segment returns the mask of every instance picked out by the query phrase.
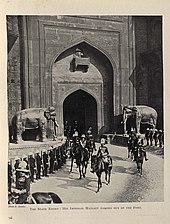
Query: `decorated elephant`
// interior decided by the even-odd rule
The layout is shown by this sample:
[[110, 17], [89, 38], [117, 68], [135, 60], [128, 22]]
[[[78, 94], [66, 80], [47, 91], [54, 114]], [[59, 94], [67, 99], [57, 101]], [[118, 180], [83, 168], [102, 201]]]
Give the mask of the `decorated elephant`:
[[[132, 118], [132, 120], [134, 120], [135, 128], [137, 133], [139, 134], [140, 132], [140, 127], [141, 123], [143, 124], [147, 124], [151, 126], [153, 127], [151, 128], [155, 128], [157, 121], [157, 115], [158, 117], [156, 110], [150, 107], [142, 105], [137, 105], [139, 106], [124, 106], [123, 109], [123, 118], [124, 130], [124, 134], [128, 133], [127, 132], [127, 120], [128, 118]], [[132, 126], [131, 128], [133, 128]]]
[[22, 143], [23, 140], [22, 137], [23, 132], [28, 129], [37, 129], [39, 132], [39, 140], [43, 142], [47, 137], [47, 130], [48, 122], [51, 120], [53, 122], [54, 126], [54, 130], [53, 132], [55, 136], [56, 134], [56, 127], [58, 127], [58, 124], [56, 120], [56, 115], [55, 108], [53, 107], [50, 107], [46, 108], [30, 108], [19, 111], [18, 111], [12, 119], [11, 126], [12, 133], [11, 134], [11, 139], [16, 143]]

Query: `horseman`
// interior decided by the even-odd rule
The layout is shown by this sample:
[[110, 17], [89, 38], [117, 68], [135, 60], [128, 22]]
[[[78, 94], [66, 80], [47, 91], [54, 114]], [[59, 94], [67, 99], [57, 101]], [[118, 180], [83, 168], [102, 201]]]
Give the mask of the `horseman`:
[[130, 151], [133, 155], [134, 153], [134, 151], [138, 141], [138, 139], [134, 130], [135, 129], [131, 129], [131, 132], [129, 133], [128, 144], [128, 159], [130, 155]]
[[138, 158], [141, 156], [137, 154], [139, 154], [143, 153], [145, 158], [145, 161], [149, 161], [148, 160], [147, 156], [146, 151], [143, 145], [143, 141], [140, 140], [142, 139], [138, 138], [140, 139], [134, 152], [134, 161], [137, 161], [137, 157]]
[[87, 142], [85, 134], [82, 134], [81, 137], [80, 141], [80, 145], [84, 148], [88, 147], [87, 146]]
[[89, 135], [89, 139], [87, 141], [87, 146], [89, 154], [89, 158], [92, 158], [94, 152], [96, 152], [96, 147], [94, 139], [92, 135]]
[[92, 132], [92, 127], [90, 126], [87, 131], [86, 135], [87, 141], [91, 138], [92, 135], [93, 137]]
[[85, 160], [88, 160], [89, 158], [88, 153], [89, 155], [87, 147], [87, 142], [85, 134], [82, 134], [81, 137], [80, 142], [81, 148], [85, 154], [85, 158], [86, 156]]
[[77, 140], [78, 138], [79, 140], [78, 132], [76, 130], [73, 134], [72, 138], [73, 142], [73, 144], [75, 144]]
[[108, 149], [105, 145], [106, 144], [106, 140], [103, 138], [101, 138], [101, 144], [98, 151], [96, 156], [94, 160], [96, 161], [92, 161], [91, 162], [91, 168], [92, 168], [91, 172], [94, 173], [95, 169], [96, 162], [99, 158], [101, 158], [105, 168], [106, 164], [108, 164], [110, 160], [110, 157]]

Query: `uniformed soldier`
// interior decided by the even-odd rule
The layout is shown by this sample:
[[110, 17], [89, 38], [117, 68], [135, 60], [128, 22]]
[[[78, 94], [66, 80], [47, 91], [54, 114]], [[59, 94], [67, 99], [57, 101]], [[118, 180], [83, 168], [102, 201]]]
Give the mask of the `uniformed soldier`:
[[36, 179], [38, 179], [36, 180], [41, 179], [41, 175], [42, 161], [39, 151], [34, 152], [36, 153], [35, 159], [36, 167]]
[[19, 172], [19, 177], [17, 190], [15, 190], [15, 194], [16, 192], [19, 196], [17, 203], [18, 204], [26, 204], [27, 202], [28, 197], [30, 194], [30, 183], [29, 170], [24, 167], [25, 165], [20, 164], [20, 166], [17, 170], [18, 174]]
[[150, 144], [152, 147], [153, 143], [153, 138], [154, 132], [153, 128], [150, 128], [150, 135], [149, 133]]
[[80, 144], [83, 148], [87, 148], [87, 142], [85, 134], [83, 134], [81, 135]]
[[66, 119], [64, 126], [64, 136], [66, 136], [67, 138], [68, 134], [68, 129], [69, 125], [67, 120]]
[[97, 158], [101, 158], [104, 164], [105, 167], [105, 165], [108, 161], [108, 157], [110, 157], [108, 149], [105, 145], [106, 144], [106, 140], [103, 138], [101, 138], [101, 144], [97, 153], [96, 157], [93, 158], [95, 159], [91, 161], [91, 168], [92, 168], [91, 172], [94, 173], [95, 169], [95, 166]]
[[28, 164], [30, 172], [30, 179], [33, 184], [34, 181], [34, 177], [36, 165], [35, 167], [35, 159], [33, 157], [33, 153], [29, 153]]
[[149, 141], [150, 129], [148, 128], [146, 129], [145, 138], [147, 142], [148, 147], [149, 145]]
[[27, 165], [26, 164], [26, 169], [29, 169], [28, 160], [28, 156], [24, 154], [22, 157], [22, 161], [24, 161]]
[[103, 159], [103, 162], [105, 162], [107, 157], [109, 154], [108, 148], [105, 146], [106, 142], [106, 141], [103, 137], [101, 140], [101, 147], [100, 145], [99, 149], [97, 153], [97, 157], [99, 157]]
[[87, 141], [91, 138], [92, 134], [92, 127], [90, 126], [87, 131], [86, 136]]
[[159, 142], [159, 146], [162, 147], [163, 145], [163, 131], [161, 130], [159, 130], [158, 137]]
[[73, 130], [73, 134], [76, 132], [80, 133], [79, 132], [79, 128], [78, 121], [76, 120], [74, 121]]
[[53, 149], [53, 145], [52, 147], [51, 145], [49, 155], [50, 158], [49, 163], [50, 161], [49, 174], [53, 174], [54, 172], [54, 165], [55, 157]]
[[46, 151], [44, 149], [43, 152], [43, 157], [42, 155], [43, 159], [43, 176], [44, 176], [48, 177], [48, 173], [47, 175], [48, 171], [48, 155]]
[[20, 158], [19, 157], [15, 157], [15, 161], [14, 165], [15, 175], [16, 179], [15, 180], [16, 189], [18, 186], [18, 181], [19, 175], [18, 177], [19, 173], [18, 174], [17, 170], [19, 167], [20, 162]]
[[11, 162], [12, 161], [8, 160], [8, 192], [11, 192], [12, 176], [12, 167]]
[[142, 143], [143, 142], [139, 142], [138, 146], [137, 147], [134, 152], [135, 160], [136, 161], [138, 150], [139, 149], [144, 153], [145, 161], [149, 161], [148, 160], [147, 156], [146, 151]]
[[157, 129], [155, 129], [154, 133], [153, 138], [155, 142], [155, 146], [157, 146], [158, 142], [158, 136], [159, 134]]

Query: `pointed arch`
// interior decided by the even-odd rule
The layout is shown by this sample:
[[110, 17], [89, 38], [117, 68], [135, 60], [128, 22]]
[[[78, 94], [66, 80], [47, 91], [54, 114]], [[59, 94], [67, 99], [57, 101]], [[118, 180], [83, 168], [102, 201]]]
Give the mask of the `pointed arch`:
[[52, 74], [52, 69], [53, 65], [59, 56], [64, 52], [73, 47], [82, 43], [85, 43], [92, 47], [96, 49], [104, 55], [108, 59], [111, 64], [115, 74], [117, 74], [117, 67], [115, 62], [108, 52], [106, 51], [100, 46], [95, 43], [94, 43], [90, 40], [87, 38], [83, 37], [78, 39], [77, 40], [70, 43], [67, 46], [63, 47], [60, 51], [55, 52], [51, 60], [50, 67], [50, 71]]
[[98, 117], [98, 112], [96, 99], [90, 94], [88, 92], [81, 89], [72, 92], [68, 95], [65, 98], [63, 102], [63, 118], [64, 124], [66, 120], [67, 121], [69, 125], [74, 126], [74, 122], [76, 119], [79, 125], [78, 131], [80, 135], [86, 132], [89, 126], [93, 126], [93, 133], [94, 135], [98, 134], [98, 123], [97, 125]]

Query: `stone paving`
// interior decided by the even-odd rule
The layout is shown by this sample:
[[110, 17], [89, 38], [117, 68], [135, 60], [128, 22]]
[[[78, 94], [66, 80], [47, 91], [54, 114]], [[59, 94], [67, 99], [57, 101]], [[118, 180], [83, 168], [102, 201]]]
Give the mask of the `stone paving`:
[[118, 202], [160, 202], [164, 200], [164, 184], [163, 186], [164, 178], [164, 159], [158, 156], [148, 153], [149, 160], [144, 163], [143, 169], [144, 169], [142, 178], [139, 176], [136, 169], [136, 164], [129, 159], [127, 159], [127, 149], [124, 147], [107, 144], [113, 160], [113, 167], [111, 177], [111, 183], [107, 186], [104, 180], [104, 174], [102, 178], [103, 186], [99, 193], [96, 193], [97, 187], [97, 179], [96, 175], [90, 172], [90, 165], [88, 168], [86, 177], [80, 180], [78, 171], [74, 163], [73, 173], [69, 174], [70, 165], [70, 161], [68, 160], [66, 165], [62, 169], [58, 170], [55, 174], [52, 174], [48, 177], [42, 179], [31, 185], [31, 192], [42, 191], [49, 192], [53, 192], [59, 195], [63, 202], [64, 203], [94, 203], [111, 202], [109, 203]]

